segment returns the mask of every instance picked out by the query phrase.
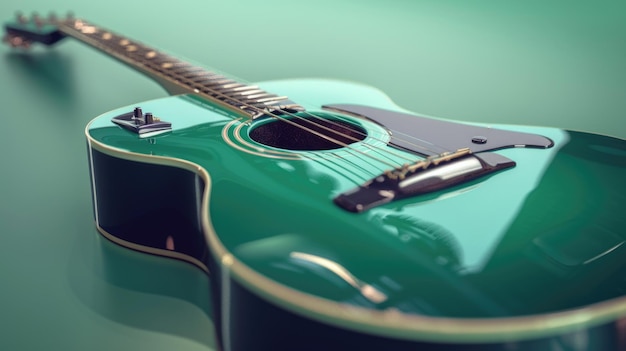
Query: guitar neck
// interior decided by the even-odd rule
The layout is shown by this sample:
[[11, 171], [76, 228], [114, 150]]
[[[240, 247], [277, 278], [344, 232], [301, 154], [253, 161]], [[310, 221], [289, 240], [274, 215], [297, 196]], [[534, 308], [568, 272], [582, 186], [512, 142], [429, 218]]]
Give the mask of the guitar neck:
[[303, 110], [300, 106], [288, 100], [287, 96], [281, 96], [267, 92], [254, 85], [246, 84], [196, 65], [183, 61], [141, 43], [89, 23], [80, 19], [69, 19], [57, 23], [59, 31], [65, 35], [76, 39], [91, 46], [145, 74], [159, 83], [171, 94], [194, 94], [246, 118], [254, 118], [281, 110]]

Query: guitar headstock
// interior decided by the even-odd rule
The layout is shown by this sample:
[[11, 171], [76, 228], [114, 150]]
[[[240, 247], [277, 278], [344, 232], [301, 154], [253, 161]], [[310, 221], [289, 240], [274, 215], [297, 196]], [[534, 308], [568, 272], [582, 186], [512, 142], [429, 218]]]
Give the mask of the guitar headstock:
[[18, 13], [13, 21], [8, 22], [4, 24], [5, 34], [2, 41], [13, 47], [26, 48], [30, 47], [32, 43], [40, 43], [47, 46], [56, 43], [64, 37], [63, 33], [58, 28], [58, 24], [66, 20], [59, 20], [56, 16], [51, 15], [46, 18], [41, 17], [35, 13], [30, 17]]

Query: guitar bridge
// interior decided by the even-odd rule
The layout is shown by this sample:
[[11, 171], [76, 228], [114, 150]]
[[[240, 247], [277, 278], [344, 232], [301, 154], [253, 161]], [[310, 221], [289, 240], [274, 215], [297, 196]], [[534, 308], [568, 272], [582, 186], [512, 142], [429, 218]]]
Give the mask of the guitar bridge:
[[387, 171], [363, 184], [338, 196], [334, 200], [335, 204], [348, 211], [355, 212], [361, 212], [397, 200], [448, 188], [508, 168], [515, 166], [515, 162], [503, 156], [493, 153], [485, 153], [478, 155], [472, 154], [469, 148], [464, 148], [452, 153], [444, 153], [436, 156], [432, 156], [424, 160]]

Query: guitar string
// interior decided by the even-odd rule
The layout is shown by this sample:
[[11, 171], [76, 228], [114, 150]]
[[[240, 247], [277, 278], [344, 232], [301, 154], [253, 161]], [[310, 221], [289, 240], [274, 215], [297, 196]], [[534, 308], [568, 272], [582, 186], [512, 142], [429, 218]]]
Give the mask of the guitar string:
[[[253, 105], [246, 105], [251, 107], [258, 112], [282, 122], [288, 123], [292, 125], [345, 148], [350, 152], [357, 151], [361, 154], [393, 168], [397, 167], [397, 161], [386, 162], [392, 158], [388, 155], [393, 155], [406, 161], [415, 162], [415, 159], [398, 153], [392, 150], [383, 149], [367, 143], [361, 144], [365, 147], [378, 153], [379, 155], [387, 158], [387, 160], [383, 160], [379, 158], [362, 152], [353, 148], [350, 143], [346, 143], [333, 138], [327, 134], [323, 134], [297, 123], [293, 123], [291, 120], [283, 118], [278, 114], [273, 113], [257, 108]], [[282, 114], [286, 115], [315, 127], [322, 129], [339, 137], [347, 139], [353, 142], [361, 141], [362, 139], [356, 138], [350, 135], [328, 127], [322, 124], [316, 123], [311, 120], [290, 112], [282, 110]], [[328, 119], [323, 118], [307, 111], [301, 111], [305, 114], [311, 117], [349, 131], [365, 137], [369, 136], [350, 125], [354, 122], [348, 119], [349, 125], [343, 125]], [[370, 136], [371, 139], [386, 143], [387, 141], [376, 137]], [[380, 171], [376, 172], [370, 172], [370, 177], [379, 175]], [[241, 101], [235, 98], [236, 101], [241, 102]]]
[[[165, 57], [158, 62], [161, 63], [175, 61], [179, 61], [173, 65], [180, 68], [171, 70], [177, 74], [182, 74], [186, 79], [193, 80], [194, 83], [205, 83], [204, 87], [211, 85], [220, 85], [218, 78], [227, 81], [236, 81], [225, 76], [210, 71], [202, 67], [191, 64], [172, 57]], [[338, 123], [332, 119], [326, 119], [320, 116], [307, 111], [300, 111], [299, 114], [305, 114], [309, 117], [332, 125], [341, 129], [345, 129], [364, 138], [368, 136], [372, 139], [384, 143], [388, 141], [365, 133], [353, 125], [353, 121], [348, 117], [338, 114], [332, 115], [337, 119], [347, 123], [347, 125]], [[411, 135], [397, 131], [392, 132], [403, 135], [406, 139], [396, 138], [399, 141], [427, 152], [438, 154], [451, 151], [448, 149], [442, 148]], [[347, 138], [354, 142], [364, 140], [355, 138], [328, 127], [321, 124], [315, 124], [310, 120], [297, 115], [293, 115], [286, 112], [284, 113], [288, 115], [342, 137]], [[260, 92], [265, 92], [257, 86], [244, 83], [236, 83], [242, 85], [245, 89], [240, 89], [244, 92], [252, 90]], [[415, 160], [402, 154], [395, 153], [394, 155], [400, 158], [413, 162]], [[437, 147], [438, 151], [434, 149], [424, 146], [426, 144]], [[201, 79], [193, 79], [200, 76], [205, 76]], [[247, 94], [240, 93], [243, 98]], [[416, 142], [409, 141], [409, 139], [415, 140]], [[161, 57], [169, 55], [161, 54]]]
[[[339, 128], [348, 130], [353, 133], [365, 137], [369, 134], [364, 133], [356, 127], [351, 119], [340, 115], [334, 114], [333, 116], [338, 119], [348, 123], [348, 125], [340, 124], [330, 119], [326, 119], [320, 116], [314, 114], [308, 111], [302, 111], [298, 114], [305, 114], [314, 119], [322, 121], [335, 126]], [[308, 119], [289, 112], [283, 111], [283, 113], [299, 120], [330, 132], [344, 138], [347, 138], [354, 142], [360, 141], [363, 139], [356, 138], [323, 125], [324, 124], [317, 124]], [[364, 143], [364, 146], [379, 153], [384, 152], [395, 156], [409, 162], [415, 162], [415, 159], [398, 153], [391, 150], [383, 149]], [[406, 140], [398, 139], [401, 141], [421, 149], [435, 153], [442, 153], [448, 150], [439, 147], [440, 151], [436, 151]], [[380, 174], [380, 170], [374, 171], [368, 171], [363, 169], [364, 172], [369, 173], [369, 177], [363, 180], [368, 180]], [[387, 144], [387, 141], [377, 137], [369, 135], [371, 139]], [[279, 118], [281, 116], [265, 112], [265, 114]], [[194, 66], [183, 62], [183, 64], [195, 70]], [[410, 138], [424, 142], [423, 140], [404, 134]], [[185, 66], [181, 69], [183, 74], [187, 73]], [[168, 57], [160, 62], [170, 61]], [[211, 82], [213, 78], [209, 78], [205, 82]], [[208, 75], [212, 75], [210, 72], [206, 71]], [[175, 73], [180, 74], [180, 69]], [[385, 156], [390, 159], [389, 155], [382, 155]], [[396, 161], [392, 161], [394, 166]], [[200, 79], [198, 82], [202, 82]]]
[[[401, 134], [407, 139], [403, 139], [397, 138], [397, 140], [404, 143], [422, 150], [425, 152], [431, 152], [437, 154], [450, 151], [450, 150], [434, 145], [414, 136], [409, 135], [405, 133], [400, 132], [396, 130], [390, 131], [393, 133]], [[323, 121], [327, 121], [329, 123], [340, 127], [345, 125], [337, 123], [330, 119], [326, 120], [321, 117], [307, 111], [303, 111], [303, 113], [307, 114], [309, 117]], [[350, 124], [344, 127], [352, 132], [361, 136], [366, 137], [368, 136], [368, 134], [363, 132]], [[418, 144], [408, 140], [411, 139], [437, 147], [440, 151], [427, 147], [422, 144]], [[340, 114], [338, 115], [333, 115], [337, 118], [345, 122], [352, 122], [349, 118]], [[370, 135], [370, 138], [381, 142], [386, 143], [387, 141], [377, 137]], [[414, 160], [403, 155], [397, 155], [409, 161]]]
[[[348, 124], [342, 124], [338, 123], [332, 119], [326, 119], [320, 116], [307, 111], [301, 111], [300, 114], [305, 114], [309, 117], [329, 124], [341, 129], [347, 129], [352, 133], [364, 137], [360, 139], [352, 137], [346, 134], [342, 134], [338, 131], [320, 124], [314, 125], [339, 136], [350, 138], [354, 142], [360, 141], [369, 136], [372, 140], [387, 143], [387, 140], [374, 136], [368, 134], [353, 125], [353, 121], [348, 117], [338, 114], [332, 116]], [[439, 154], [450, 151], [450, 150], [442, 148], [411, 135], [395, 130], [391, 132], [403, 135], [406, 139], [397, 138], [397, 140], [404, 143], [419, 149], [427, 153], [429, 152]], [[197, 76], [193, 71], [199, 71], [198, 73], [210, 76], [224, 77], [200, 67], [192, 65], [183, 61], [182, 63], [188, 66], [183, 68], [183, 72], [178, 71], [177, 74], [185, 74], [192, 73], [189, 78]], [[413, 162], [415, 160], [402, 154], [394, 153], [394, 155], [407, 161]], [[313, 124], [312, 120], [295, 115], [295, 117], [302, 121]], [[209, 78], [205, 80], [194, 80], [194, 82], [213, 82], [213, 78]], [[437, 147], [438, 151], [434, 149], [423, 146], [426, 144]], [[258, 89], [258, 87], [240, 83], [252, 89]], [[411, 139], [417, 142], [408, 141]]]
[[[391, 163], [384, 161], [379, 158], [366, 154], [357, 150], [345, 143], [339, 142], [335, 139], [311, 130], [296, 124], [293, 124], [297, 127], [305, 130], [330, 141], [333, 143], [343, 146], [351, 152], [354, 150], [364, 155], [374, 159], [393, 168], [395, 167], [395, 163]], [[204, 89], [205, 88], [210, 91], [203, 91], [208, 94], [212, 92], [212, 96], [219, 95], [226, 100], [225, 103], [229, 103], [229, 98], [241, 104], [243, 102], [235, 97], [231, 97], [223, 92], [208, 88], [205, 83]], [[261, 109], [254, 105], [244, 103], [243, 105], [251, 108], [259, 112], [259, 113], [267, 115], [285, 122], [291, 123], [291, 121], [286, 120], [278, 115], [269, 112], [264, 109]], [[119, 48], [112, 47], [107, 47], [121, 55], [123, 54], [119, 52]], [[175, 59], [172, 61], [178, 61], [179, 64], [188, 65], [188, 63]], [[164, 72], [160, 70], [155, 67], [151, 67], [152, 69], [164, 74]], [[144, 64], [144, 66], [147, 62], [135, 59], [135, 60]], [[129, 45], [129, 40], [124, 38], [123, 41], [126, 41], [126, 45]], [[166, 55], [161, 54], [160, 58], [167, 58]], [[375, 176], [378, 173], [371, 173]], [[140, 45], [140, 46], [145, 48], [144, 45]], [[172, 75], [166, 74], [173, 78]], [[188, 88], [188, 82], [186, 86]]]
[[[69, 34], [73, 37], [91, 44], [107, 52], [124, 56], [129, 54], [129, 52], [120, 51], [124, 47], [117, 47], [104, 44], [96, 38], [92, 41], [90, 36], [77, 30], [70, 25], [68, 25]], [[144, 60], [138, 55], [140, 50], [147, 51], [154, 51], [150, 48], [134, 41], [132, 45], [136, 45], [138, 49], [136, 53], [138, 57], [134, 58], [134, 62], [143, 64], [147, 68], [162, 74], [167, 75], [157, 68], [159, 67], [152, 62]], [[162, 58], [161, 62], [156, 63], [163, 63], [166, 57], [169, 61], [177, 61], [190, 67], [197, 67], [210, 76], [220, 76], [217, 74], [209, 71], [201, 67], [195, 66], [167, 55], [159, 52], [158, 57]], [[234, 98], [231, 98], [226, 94], [216, 91], [205, 86], [200, 86], [197, 88], [206, 88], [210, 92], [204, 92], [208, 94], [212, 93], [222, 96], [226, 101], [230, 99], [238, 102], [242, 102]], [[361, 182], [379, 174], [372, 171], [368, 171], [360, 167], [363, 172], [369, 173], [369, 178], [364, 176], [358, 175], [356, 171], [349, 171], [355, 176], [359, 178]], [[245, 104], [259, 112], [283, 120], [277, 115], [268, 112], [253, 105]], [[346, 172], [340, 172], [343, 176], [356, 185], [361, 184], [357, 180], [350, 178]], [[312, 157], [302, 154], [299, 156], [316, 161], [323, 153], [319, 153]], [[128, 40], [130, 45], [130, 40], [125, 37], [106, 31], [109, 33], [116, 36], [115, 40], [119, 41], [124, 40]], [[333, 157], [336, 159], [349, 163], [342, 158]], [[188, 90], [191, 83], [184, 83]], [[348, 152], [352, 153], [352, 147], [347, 147]], [[386, 163], [389, 166], [394, 168], [395, 164]], [[103, 31], [103, 29], [98, 28], [99, 31]], [[328, 163], [323, 165], [328, 167]], [[198, 80], [193, 82], [197, 84]], [[326, 160], [329, 157], [324, 156]], [[366, 164], [368, 162], [362, 159]], [[374, 168], [380, 168], [373, 165]]]
[[[314, 122], [307, 118], [283, 110], [282, 113], [300, 121], [334, 134], [339, 137], [347, 139], [353, 142], [357, 142], [363, 140], [368, 134], [361, 131], [351, 124], [354, 123], [349, 119], [339, 115], [332, 115], [349, 124], [347, 125], [340, 124], [330, 119], [326, 119], [307, 111], [302, 111], [298, 114], [305, 114], [314, 119], [325, 122], [338, 128], [347, 130], [364, 138], [360, 139], [350, 135], [328, 127], [322, 124]], [[393, 151], [382, 149], [366, 143], [362, 144], [369, 149], [379, 153], [385, 152], [386, 154], [390, 154], [409, 162], [414, 162], [415, 159]], [[184, 67], [178, 69], [173, 73], [185, 75], [190, 72], [185, 69], [190, 68], [195, 71], [197, 67], [185, 62], [180, 62]], [[194, 82], [205, 82], [204, 88], [208, 88], [206, 83], [221, 85], [214, 82], [214, 78], [209, 78], [204, 80], [197, 80]], [[257, 111], [269, 116], [279, 118], [280, 115], [257, 109]], [[369, 136], [372, 140], [387, 143], [387, 141], [377, 137], [369, 135]], [[160, 59], [159, 63], [169, 62], [174, 58], [167, 57]], [[209, 71], [203, 71], [209, 76], [223, 77], [218, 74], [213, 74]], [[413, 145], [419, 148], [426, 150], [426, 147], [405, 141], [408, 144]], [[300, 125], [295, 124], [293, 125], [310, 132], [309, 129]], [[232, 98], [241, 103], [243, 102], [235, 97]], [[332, 142], [337, 143], [335, 139], [327, 139]], [[392, 167], [395, 167], [395, 164], [386, 164]], [[343, 144], [344, 147], [350, 144]], [[230, 96], [226, 92], [224, 95]], [[250, 107], [255, 105], [246, 105]], [[214, 92], [220, 93], [218, 90]], [[387, 157], [389, 155], [381, 155]], [[434, 152], [434, 150], [427, 150]]]
[[[356, 126], [350, 118], [339, 114], [333, 114], [334, 117], [348, 124], [346, 125], [338, 123], [332, 119], [327, 119], [305, 110], [295, 114], [285, 111], [281, 111], [286, 115], [324, 130], [346, 139], [356, 142], [360, 141], [369, 136], [372, 140], [384, 143], [388, 143], [388, 141], [378, 137], [370, 135], [362, 131]], [[422, 155], [430, 156], [426, 153], [440, 154], [446, 152], [450, 152], [451, 150], [429, 143], [419, 138], [397, 131], [389, 131], [400, 134], [409, 139], [395, 138], [399, 141], [423, 151]], [[379, 148], [375, 149], [371, 144], [363, 144], [368, 148], [378, 152], [383, 152], [387, 154], [391, 154], [408, 162], [414, 162], [415, 159], [393, 151]], [[310, 120], [315, 119], [327, 123], [340, 129], [344, 129], [364, 138], [360, 139], [328, 127], [322, 124], [317, 124]], [[183, 62], [194, 70], [196, 66]], [[439, 149], [439, 150], [428, 147], [424, 144], [428, 144]], [[306, 115], [311, 118], [304, 118], [298, 114]], [[204, 82], [212, 82], [211, 77]], [[210, 75], [211, 71], [204, 71]], [[214, 74], [216, 77], [221, 75]], [[413, 139], [415, 142], [408, 140]]]
[[[302, 111], [296, 114], [282, 110], [282, 114], [287, 115], [293, 118], [329, 132], [343, 138], [348, 139], [353, 142], [358, 142], [369, 136], [372, 140], [387, 143], [388, 141], [368, 134], [363, 132], [353, 125], [353, 121], [348, 118], [341, 115], [334, 114], [333, 117], [348, 123], [347, 125], [341, 124], [336, 122], [331, 119], [326, 119], [320, 116], [307, 111]], [[382, 149], [366, 143], [363, 146], [380, 153], [391, 154], [406, 161], [414, 162], [415, 159], [393, 151], [393, 150]], [[313, 119], [325, 122], [338, 128], [347, 130], [352, 133], [363, 137], [361, 139], [328, 127], [322, 124], [316, 123], [312, 121], [308, 118], [304, 118], [298, 114], [304, 114]], [[441, 148], [439, 149], [444, 151], [437, 151], [404, 139], [397, 139], [423, 150], [434, 153], [442, 153], [448, 150]], [[286, 121], [277, 114], [271, 113], [261, 109], [255, 108], [259, 112], [261, 112], [265, 115], [276, 118], [282, 121]], [[337, 140], [326, 138], [330, 141], [345, 147], [349, 147], [348, 144], [340, 144]], [[294, 124], [294, 126], [310, 131], [309, 129], [300, 125]], [[421, 139], [403, 134], [413, 139], [421, 141]], [[242, 101], [234, 97], [235, 100], [241, 103]], [[254, 108], [254, 105], [246, 105]], [[206, 80], [210, 83], [211, 79]], [[317, 136], [323, 137], [322, 134]], [[394, 167], [395, 163], [393, 165], [387, 164]]]
[[[352, 133], [364, 137], [360, 139], [352, 137], [346, 134], [342, 134], [337, 130], [327, 127], [322, 124], [315, 124], [309, 119], [296, 115], [290, 115], [304, 122], [311, 124], [342, 137], [348, 138], [354, 142], [360, 141], [369, 136], [372, 140], [384, 143], [387, 143], [388, 141], [378, 137], [367, 134], [355, 126], [350, 118], [340, 114], [333, 114], [333, 117], [348, 124], [341, 124], [332, 119], [327, 119], [308, 111], [301, 111], [300, 114], [304, 114], [311, 118], [327, 123], [338, 128], [348, 130]], [[403, 135], [405, 139], [399, 138], [395, 138], [399, 141], [423, 151], [422, 155], [429, 156], [425, 153], [431, 153], [440, 154], [451, 150], [443, 148], [418, 138], [396, 130], [392, 131], [391, 132]], [[196, 71], [201, 71], [198, 73], [210, 76], [224, 77], [206, 70], [203, 68], [184, 62], [182, 63], [188, 66], [183, 68], [183, 72], [178, 71], [177, 74], [187, 74]], [[393, 155], [413, 163], [414, 159], [399, 153], [394, 153]], [[194, 80], [194, 82], [213, 82], [214, 78], [209, 78], [204, 80]], [[240, 83], [250, 88], [259, 90], [257, 86], [248, 85]], [[423, 146], [427, 144], [438, 148], [439, 150]], [[190, 75], [192, 78], [195, 74]]]
[[[397, 164], [368, 154], [356, 149], [349, 144], [341, 141], [329, 136], [287, 119], [283, 118], [278, 114], [270, 112], [256, 106], [242, 101], [223, 92], [203, 86], [201, 92], [214, 95], [218, 95], [227, 100], [232, 100], [259, 113], [275, 119], [279, 121], [287, 123], [295, 127], [303, 130], [318, 137], [322, 138], [336, 145], [342, 146], [352, 153], [356, 152], [385, 165], [393, 168], [397, 167]], [[361, 141], [351, 136], [334, 130], [319, 124], [313, 123], [302, 117], [286, 111], [281, 112], [293, 118], [313, 125], [319, 128], [326, 130], [346, 139], [353, 141]], [[377, 148], [369, 144], [365, 143], [363, 145], [369, 149], [373, 150], [380, 153], [382, 152], [391, 153], [391, 152]], [[162, 57], [157, 63], [169, 62], [174, 58], [166, 57]], [[155, 67], [150, 67], [158, 71], [163, 72]], [[415, 160], [405, 157], [406, 160], [413, 161]], [[149, 63], [147, 64], [151, 66], [157, 66]], [[348, 126], [344, 129], [350, 129]], [[374, 172], [372, 175], [376, 175]], [[145, 64], [146, 62], [141, 62]], [[396, 155], [401, 156], [395, 153]]]
[[[208, 87], [208, 85], [220, 85], [220, 81], [215, 81], [215, 76], [225, 81], [231, 81], [228, 77], [208, 71], [201, 67], [196, 66], [161, 53], [157, 61], [160, 64], [167, 62], [178, 61], [174, 65], [182, 65], [183, 77], [189, 79], [198, 75], [192, 73], [188, 78], [188, 74], [195, 71], [199, 71], [210, 78], [200, 80], [196, 79], [192, 81], [195, 83], [204, 83], [203, 87], [209, 89], [212, 93], [230, 97], [234, 100], [248, 107], [256, 107], [256, 106], [244, 103], [236, 97], [232, 97], [226, 93]], [[355, 134], [365, 137], [369, 135], [351, 126], [352, 122], [349, 118], [339, 115], [334, 115], [338, 118], [351, 124], [343, 125], [338, 123], [330, 119], [325, 119], [308, 111], [301, 112], [315, 119], [323, 121], [340, 128], [346, 129]], [[310, 120], [289, 112], [283, 111], [284, 114], [310, 124], [341, 137], [355, 142], [362, 140], [349, 135], [327, 127], [321, 124], [314, 123]], [[407, 161], [413, 162], [415, 158], [411, 158], [399, 153], [384, 149], [375, 149], [371, 144], [364, 144], [364, 146], [370, 149], [388, 154], [392, 154]], [[399, 140], [423, 150], [434, 153], [441, 153], [445, 151], [437, 151], [407, 140]], [[260, 110], [256, 108], [256, 110], [272, 117], [279, 117], [279, 115]], [[371, 139], [385, 143], [388, 141], [371, 135]], [[241, 83], [242, 85], [254, 88], [258, 87], [248, 85]], [[156, 70], [165, 73], [169, 71]], [[420, 139], [412, 137], [413, 139], [422, 141]], [[179, 69], [176, 74], [181, 74]]]
[[[95, 34], [105, 30], [81, 20], [71, 18], [64, 21], [51, 20], [52, 24], [64, 25], [74, 32], [86, 38], [90, 38], [87, 34]], [[366, 137], [368, 135], [351, 126], [351, 120], [339, 115], [335, 116], [345, 121], [350, 122], [347, 126], [341, 125], [331, 120], [324, 119], [307, 111], [302, 112], [308, 116], [319, 120], [323, 120], [332, 125], [339, 126], [345, 129], [349, 130], [355, 134]], [[293, 117], [337, 135], [355, 142], [362, 140], [332, 129], [320, 124], [316, 124], [308, 119], [283, 111], [286, 114]], [[160, 57], [167, 57], [168, 61], [173, 61], [188, 66], [195, 70], [199, 70], [208, 74], [206, 75], [220, 76], [201, 67], [195, 66], [181, 60], [176, 59], [160, 52]], [[71, 21], [76, 24], [79, 20], [81, 24], [89, 26], [95, 30], [86, 33], [71, 25]], [[382, 149], [378, 148], [377, 152], [383, 152], [387, 154], [391, 153], [398, 157], [413, 162], [413, 159], [386, 149]], [[259, 112], [274, 118], [278, 117], [279, 115], [265, 111], [260, 111], [255, 105], [243, 103], [244, 106], [251, 107]], [[434, 153], [441, 153], [420, 145], [404, 140], [400, 140], [411, 145], [427, 151], [431, 151]], [[229, 95], [223, 93], [210, 88], [206, 87], [211, 93], [221, 95], [226, 99], [231, 99]], [[124, 54], [132, 56], [132, 52], [121, 52], [114, 47], [107, 45], [102, 46], [112, 49], [123, 56]], [[134, 46], [143, 48], [152, 51], [154, 51], [140, 43], [132, 41]], [[131, 40], [121, 35], [116, 35], [122, 41], [127, 41], [126, 45], [130, 45]], [[337, 143], [333, 138], [325, 138], [329, 141], [335, 143], [340, 146], [347, 147], [346, 144]], [[370, 136], [374, 140], [385, 142], [385, 140]], [[243, 102], [234, 97], [231, 98], [236, 101], [241, 104]], [[371, 149], [374, 147], [365, 143], [363, 145]], [[135, 60], [144, 64], [150, 61]], [[102, 41], [96, 39], [96, 43], [102, 44]], [[156, 69], [156, 66], [151, 68], [163, 73], [163, 71]], [[325, 137], [317, 133], [313, 133], [319, 137]], [[109, 30], [105, 32], [114, 35]], [[224, 79], [229, 80], [226, 76], [222, 76]], [[395, 166], [387, 163], [387, 165], [394, 167]], [[213, 80], [212, 85], [217, 84]], [[209, 92], [203, 91], [205, 93], [210, 94]], [[305, 130], [310, 132], [309, 128]], [[189, 71], [184, 73], [190, 73]]]
[[[355, 152], [392, 168], [398, 167], [394, 160], [392, 163], [357, 149], [346, 143], [324, 134], [303, 126], [288, 119], [284, 118], [277, 114], [251, 104], [240, 100], [225, 93], [205, 86], [201, 86], [202, 92], [227, 104], [232, 105], [233, 100], [237, 106], [247, 107], [259, 113], [294, 126], [344, 148]], [[319, 124], [313, 122], [308, 119], [286, 111], [280, 111], [293, 118], [301, 120], [346, 139], [356, 142], [361, 140]], [[416, 161], [403, 155], [365, 143], [363, 143], [364, 146], [379, 153], [381, 153], [389, 158], [388, 154], [393, 154], [397, 157], [412, 161]], [[187, 63], [151, 49], [140, 43], [132, 41], [133, 47], [140, 47], [146, 50], [158, 52], [157, 58], [166, 58], [168, 62], [175, 62], [183, 64]], [[96, 29], [91, 33], [83, 33], [70, 24], [64, 23], [70, 31], [77, 34], [85, 40], [91, 37], [85, 34], [94, 34], [104, 30], [89, 24], [88, 25]], [[116, 50], [120, 48], [113, 47], [109, 45], [104, 45], [100, 40], [95, 40], [96, 46], [111, 50], [123, 57], [133, 55], [133, 53]], [[156, 67], [148, 67], [172, 79], [181, 78], [181, 76], [175, 77]], [[134, 60], [146, 66], [153, 66], [150, 61], [135, 58]], [[437, 154], [436, 151], [423, 146], [406, 141], [406, 142]], [[122, 36], [116, 35], [123, 41], [127, 41], [126, 45], [121, 48], [127, 47], [131, 41], [127, 38]], [[342, 125], [346, 129], [350, 129], [358, 134], [365, 135], [361, 132]], [[306, 114], [320, 120], [321, 118], [307, 111]], [[178, 81], [188, 87], [191, 84], [182, 82]], [[88, 22], [82, 21], [86, 26]], [[223, 79], [230, 79], [224, 76]], [[161, 60], [161, 64], [166, 61]], [[113, 34], [112, 32], [106, 31], [108, 33]]]
[[[208, 94], [213, 93], [213, 95], [218, 94], [227, 99], [232, 99], [239, 103], [247, 107], [251, 107], [259, 112], [272, 117], [278, 117], [279, 115], [265, 111], [251, 104], [247, 104], [238, 99], [214, 89], [208, 88], [205, 83], [204, 89], [205, 87], [211, 92], [202, 91]], [[315, 124], [311, 121], [305, 118], [283, 111], [286, 114], [294, 118], [296, 118], [310, 124], [313, 124], [318, 127], [332, 133], [355, 142], [360, 141], [361, 140], [319, 124]], [[185, 66], [190, 67], [195, 70], [205, 71], [210, 76], [221, 76], [206, 70], [200, 67], [191, 65], [185, 62], [161, 53], [158, 54], [161, 54], [156, 56], [162, 60], [158, 63], [170, 62], [173, 61], [177, 64], [181, 64]], [[324, 120], [329, 123], [340, 126], [362, 136], [366, 136], [368, 135], [351, 127], [353, 126], [343, 126], [331, 120]], [[406, 156], [386, 150], [378, 149], [378, 152], [392, 153], [396, 156], [404, 159], [408, 161], [414, 161], [414, 159], [406, 157]], [[408, 141], [404, 141], [410, 144], [429, 151], [436, 152], [435, 150], [429, 150], [425, 147]], [[333, 138], [326, 138], [327, 140], [341, 146], [346, 147], [348, 145], [339, 143]], [[138, 46], [151, 51], [151, 49], [142, 44], [134, 42], [134, 47]], [[322, 120], [322, 118], [307, 111], [303, 111], [311, 117]], [[130, 40], [122, 36], [116, 35], [123, 40], [126, 39], [128, 45], [130, 45]], [[151, 68], [167, 75], [164, 71], [160, 70], [156, 67], [151, 67]], [[132, 55], [132, 52], [120, 52], [117, 50], [120, 54]], [[149, 61], [137, 60], [137, 61], [145, 64], [150, 62]], [[368, 144], [363, 145], [371, 149], [374, 147]], [[216, 81], [211, 80], [211, 85], [218, 84]], [[375, 137], [372, 139], [384, 142], [387, 142]], [[226, 80], [231, 80], [225, 76], [220, 77]], [[312, 133], [320, 137], [325, 137], [317, 133]], [[346, 117], [338, 116], [345, 121]], [[94, 29], [93, 34], [97, 33], [98, 31]], [[306, 131], [311, 132], [311, 130], [305, 128]], [[389, 167], [394, 165], [386, 163]], [[190, 73], [188, 70], [184, 73]], [[101, 31], [104, 29], [97, 28]], [[95, 28], [97, 27], [93, 26], [91, 27]], [[80, 34], [86, 34], [81, 32]], [[101, 41], [97, 42], [101, 44]], [[112, 46], [106, 46], [110, 48]], [[128, 46], [121, 46], [126, 47]]]

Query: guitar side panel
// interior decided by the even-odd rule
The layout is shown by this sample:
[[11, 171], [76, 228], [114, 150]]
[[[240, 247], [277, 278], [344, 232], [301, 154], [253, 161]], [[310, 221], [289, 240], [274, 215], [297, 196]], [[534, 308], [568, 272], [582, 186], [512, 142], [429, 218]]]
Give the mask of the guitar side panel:
[[196, 174], [183, 168], [133, 161], [113, 156], [95, 148], [89, 147], [89, 159], [91, 167], [92, 187], [96, 224], [100, 232], [115, 242], [136, 250], [184, 260], [193, 264], [208, 272], [207, 263], [208, 250], [202, 228], [200, 197], [204, 190], [204, 181]]

